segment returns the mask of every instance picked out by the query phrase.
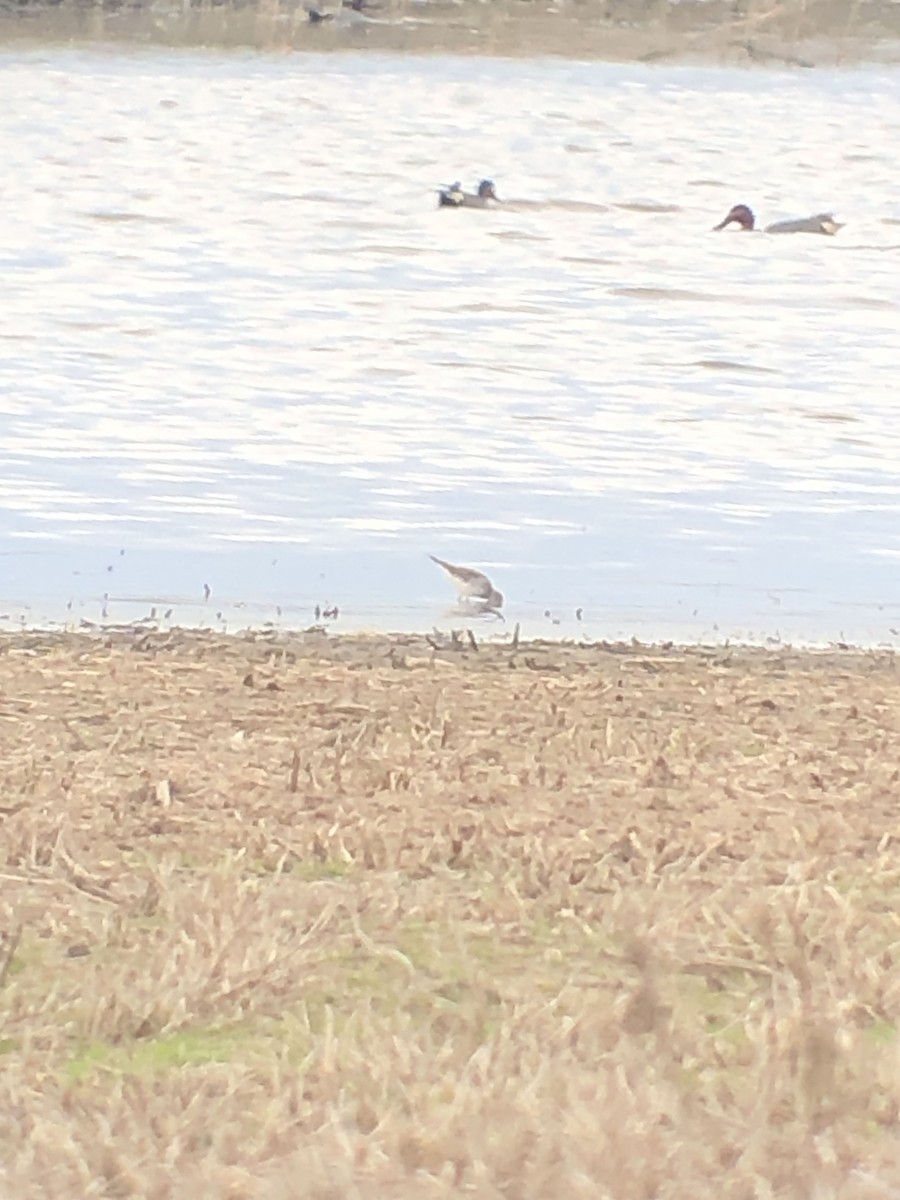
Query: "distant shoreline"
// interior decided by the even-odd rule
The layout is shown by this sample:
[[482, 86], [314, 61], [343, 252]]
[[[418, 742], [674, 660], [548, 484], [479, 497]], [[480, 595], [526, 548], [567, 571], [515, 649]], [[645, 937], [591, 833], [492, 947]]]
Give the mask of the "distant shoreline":
[[131, 625], [100, 625], [63, 630], [38, 628], [0, 631], [0, 657], [11, 654], [93, 655], [99, 649], [198, 656], [203, 658], [266, 657], [272, 653], [310, 660], [325, 660], [369, 668], [385, 664], [401, 669], [442, 663], [470, 671], [522, 670], [541, 673], [579, 672], [603, 662], [652, 658], [656, 663], [722, 661], [745, 670], [756, 670], [777, 659], [786, 669], [828, 666], [867, 674], [876, 663], [895, 662], [897, 651], [892, 647], [835, 642], [823, 645], [783, 642], [764, 645], [738, 641], [665, 640], [517, 637], [515, 631], [502, 641], [479, 630], [451, 633], [356, 632], [335, 630], [316, 625], [305, 628], [252, 628], [228, 630], [174, 626], [166, 628], [138, 623]]
[[[688, 0], [680, 4], [615, 0], [531, 4], [521, 0], [453, 3], [388, 0], [368, 17], [342, 8], [338, 0], [277, 0], [273, 3], [178, 6], [155, 3], [127, 6], [112, 1], [91, 5], [62, 0], [56, 5], [36, 4], [0, 8], [0, 44], [110, 44], [159, 48], [252, 49], [262, 51], [363, 51], [485, 55], [505, 57], [556, 57], [617, 62], [688, 62], [795, 69], [900, 63], [900, 6], [887, 3], [821, 0], [802, 6], [798, 0], [770, 3], [759, 0]], [[334, 18], [311, 25], [306, 9], [312, 6]]]

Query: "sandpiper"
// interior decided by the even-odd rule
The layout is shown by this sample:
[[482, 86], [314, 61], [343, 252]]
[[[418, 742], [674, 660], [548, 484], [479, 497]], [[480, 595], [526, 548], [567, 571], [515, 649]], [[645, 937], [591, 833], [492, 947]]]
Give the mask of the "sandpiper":
[[475, 601], [481, 611], [498, 612], [503, 604], [503, 595], [495, 589], [489, 578], [483, 573], [473, 568], [452, 564], [433, 555], [429, 555], [433, 561], [443, 568], [455, 583], [461, 599]]

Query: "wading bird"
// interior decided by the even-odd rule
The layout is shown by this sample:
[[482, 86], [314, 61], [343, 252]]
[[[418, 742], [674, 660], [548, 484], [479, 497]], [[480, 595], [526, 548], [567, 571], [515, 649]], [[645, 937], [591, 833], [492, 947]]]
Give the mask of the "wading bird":
[[431, 554], [432, 560], [445, 570], [457, 587], [461, 600], [473, 600], [481, 611], [498, 613], [503, 604], [503, 595], [494, 588], [490, 580], [484, 573], [472, 568], [452, 564]]

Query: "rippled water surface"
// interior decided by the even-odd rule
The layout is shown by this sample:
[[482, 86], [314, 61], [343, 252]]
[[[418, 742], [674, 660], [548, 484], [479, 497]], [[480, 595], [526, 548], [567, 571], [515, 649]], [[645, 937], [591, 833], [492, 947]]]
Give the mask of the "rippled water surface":
[[[900, 423], [896, 417], [900, 322], [900, 209], [896, 184], [900, 75], [872, 70], [797, 73], [362, 54], [241, 55], [42, 50], [0, 56], [0, 152], [4, 166], [0, 219], [0, 592], [5, 620], [132, 618], [156, 606], [174, 621], [310, 622], [315, 605], [339, 605], [338, 627], [424, 628], [445, 623], [452, 590], [427, 553], [482, 567], [507, 596], [507, 625], [549, 634], [841, 638], [892, 643], [900, 626]], [[836, 238], [710, 232], [733, 202], [751, 202], [763, 221], [831, 209], [848, 224]], [[437, 211], [435, 186], [491, 174], [507, 204], [494, 211]]]

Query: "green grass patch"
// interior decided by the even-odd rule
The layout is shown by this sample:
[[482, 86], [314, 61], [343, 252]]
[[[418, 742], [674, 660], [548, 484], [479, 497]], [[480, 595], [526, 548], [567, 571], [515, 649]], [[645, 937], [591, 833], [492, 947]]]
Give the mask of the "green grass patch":
[[100, 1069], [111, 1070], [118, 1073], [139, 1075], [191, 1066], [228, 1062], [245, 1053], [249, 1043], [258, 1039], [242, 1030], [198, 1030], [184, 1031], [116, 1046], [101, 1042], [93, 1042], [85, 1046], [71, 1058], [66, 1067], [66, 1075], [73, 1080], [79, 1080]]

